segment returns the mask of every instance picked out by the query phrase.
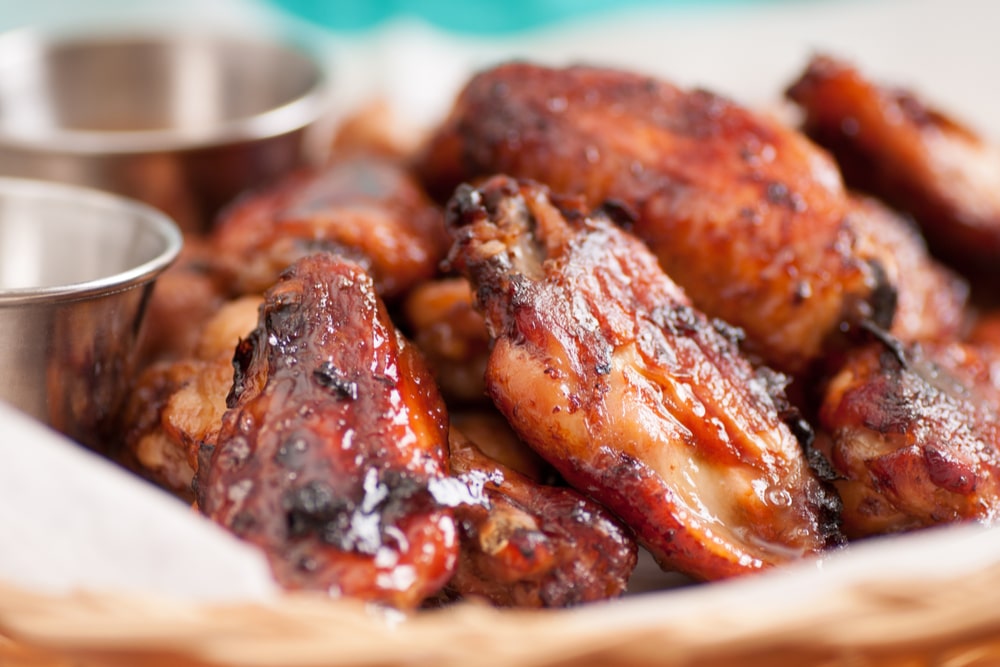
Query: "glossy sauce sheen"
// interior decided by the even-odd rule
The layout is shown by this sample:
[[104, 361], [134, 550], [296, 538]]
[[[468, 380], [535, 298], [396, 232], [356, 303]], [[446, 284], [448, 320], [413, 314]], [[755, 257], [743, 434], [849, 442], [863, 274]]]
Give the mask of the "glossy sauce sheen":
[[369, 277], [357, 264], [321, 253], [296, 262], [266, 294], [257, 330], [236, 349], [236, 376], [216, 448], [199, 469], [200, 506], [206, 514], [266, 551], [281, 584], [294, 588], [310, 588], [410, 608], [443, 587], [456, 565], [458, 542], [452, 511], [437, 504], [429, 487], [447, 475], [447, 417], [438, 391], [416, 352], [393, 327]]
[[644, 245], [599, 213], [588, 217], [579, 205], [562, 199], [554, 204], [543, 187], [496, 176], [477, 190], [463, 185], [448, 206], [447, 221], [455, 242], [450, 261], [471, 281], [495, 343], [486, 374], [488, 392], [520, 436], [553, 465], [570, 484], [601, 502], [624, 520], [663, 565], [706, 580], [750, 572], [818, 552], [838, 538], [834, 517], [838, 506], [810, 471], [798, 441], [778, 413], [785, 409], [782, 378], [769, 370], [756, 373], [738, 351], [736, 331], [695, 311], [681, 289], [667, 277]]
[[870, 317], [886, 324], [892, 319], [892, 301], [880, 301], [882, 272], [854, 252], [854, 235], [847, 222], [848, 202], [836, 165], [802, 135], [708, 92], [681, 90], [667, 83], [633, 73], [586, 67], [555, 69], [513, 62], [475, 76], [460, 95], [449, 118], [431, 139], [418, 166], [424, 180], [438, 197], [447, 197], [459, 183], [499, 173], [541, 181], [560, 194], [583, 195], [592, 207], [604, 204], [617, 221], [648, 243], [669, 276], [684, 288], [698, 308], [746, 330], [748, 347], [778, 369], [797, 372], [817, 357], [842, 323]]

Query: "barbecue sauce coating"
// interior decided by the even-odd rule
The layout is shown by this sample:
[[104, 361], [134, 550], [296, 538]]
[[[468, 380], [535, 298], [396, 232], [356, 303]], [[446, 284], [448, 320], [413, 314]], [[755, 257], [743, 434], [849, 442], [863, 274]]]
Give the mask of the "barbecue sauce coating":
[[476, 75], [461, 93], [449, 117], [428, 142], [417, 168], [431, 192], [447, 198], [458, 184], [499, 173], [542, 181], [558, 194], [583, 195], [591, 207], [605, 205], [610, 217], [647, 242], [668, 275], [686, 291], [698, 309], [746, 330], [746, 346], [780, 371], [798, 372], [819, 356], [841, 327], [869, 317], [888, 327], [893, 314], [892, 301], [878, 298], [887, 289], [882, 272], [854, 252], [854, 235], [846, 219], [850, 207], [837, 168], [829, 157], [800, 134], [706, 91], [684, 91], [665, 82], [628, 72], [587, 67], [555, 69], [515, 62]]
[[778, 412], [786, 409], [781, 375], [765, 370], [756, 372], [738, 351], [738, 330], [696, 312], [683, 292], [666, 276], [646, 247], [598, 212], [588, 217], [579, 205], [565, 200], [553, 201], [544, 187], [497, 176], [476, 189], [460, 187], [445, 215], [455, 242], [450, 260], [472, 283], [494, 342], [486, 376], [487, 392], [518, 434], [555, 467], [572, 486], [598, 500], [624, 520], [665, 568], [674, 568], [703, 580], [743, 574], [819, 552], [840, 538], [835, 525], [837, 503], [808, 468], [801, 446]]
[[199, 469], [199, 502], [204, 513], [266, 551], [278, 581], [286, 587], [316, 589], [412, 609], [448, 581], [457, 562], [457, 534], [451, 511], [437, 503], [431, 487], [447, 475], [447, 416], [439, 393], [417, 353], [394, 328], [366, 273], [356, 263], [319, 253], [296, 262], [266, 294], [257, 329], [236, 348], [235, 376], [217, 445]]

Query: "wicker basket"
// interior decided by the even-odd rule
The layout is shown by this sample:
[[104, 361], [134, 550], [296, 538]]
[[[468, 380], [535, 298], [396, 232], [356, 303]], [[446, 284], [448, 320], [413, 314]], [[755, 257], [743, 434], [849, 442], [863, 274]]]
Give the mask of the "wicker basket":
[[508, 611], [471, 603], [405, 617], [352, 602], [300, 594], [286, 595], [269, 604], [213, 605], [89, 592], [49, 597], [0, 583], [0, 666], [54, 665], [69, 667], [153, 665], [174, 666], [230, 665], [290, 667], [328, 665], [433, 665], [590, 666], [797, 666], [963, 667], [1000, 665], [1000, 532], [970, 527], [954, 527], [854, 546], [819, 563], [806, 563], [742, 580], [629, 596], [622, 600], [561, 611]]

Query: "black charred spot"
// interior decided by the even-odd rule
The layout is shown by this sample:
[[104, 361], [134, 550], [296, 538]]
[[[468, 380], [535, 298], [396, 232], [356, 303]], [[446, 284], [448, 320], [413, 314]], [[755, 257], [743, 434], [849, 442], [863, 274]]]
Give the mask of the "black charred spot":
[[344, 537], [349, 533], [353, 504], [342, 498], [338, 498], [330, 486], [322, 481], [312, 481], [300, 487], [287, 491], [282, 498], [282, 506], [286, 513], [288, 534], [292, 538], [298, 538], [315, 533], [325, 542], [343, 549], [349, 548]]
[[483, 206], [481, 194], [469, 183], [462, 183], [456, 189], [446, 205], [445, 218], [450, 229], [460, 228], [486, 218], [486, 211]]
[[358, 383], [350, 380], [345, 377], [342, 371], [338, 369], [330, 362], [325, 362], [313, 370], [312, 377], [317, 384], [327, 390], [337, 398], [345, 400], [356, 400], [358, 397]]
[[607, 219], [619, 227], [626, 230], [631, 230], [638, 219], [638, 214], [627, 202], [617, 199], [606, 199], [595, 211], [595, 215], [602, 215]]
[[842, 475], [837, 472], [829, 460], [817, 449], [813, 447], [808, 447], [805, 451], [807, 463], [817, 478], [824, 482], [832, 482], [844, 479]]
[[875, 286], [869, 298], [869, 302], [871, 310], [871, 320], [876, 326], [886, 330], [890, 329], [897, 309], [898, 293], [897, 289], [888, 276], [884, 268], [880, 262], [873, 260], [869, 264], [875, 279]]
[[865, 321], [860, 324], [862, 330], [866, 331], [870, 336], [883, 345], [887, 354], [882, 356], [882, 365], [887, 366], [892, 365], [894, 361], [901, 369], [907, 369], [909, 365], [909, 361], [905, 346], [902, 342], [876, 323], [869, 321]]
[[233, 383], [226, 399], [227, 408], [231, 409], [235, 408], [246, 388], [246, 380], [254, 355], [256, 345], [263, 332], [257, 329], [247, 339], [240, 339], [235, 349], [232, 364], [234, 370]]

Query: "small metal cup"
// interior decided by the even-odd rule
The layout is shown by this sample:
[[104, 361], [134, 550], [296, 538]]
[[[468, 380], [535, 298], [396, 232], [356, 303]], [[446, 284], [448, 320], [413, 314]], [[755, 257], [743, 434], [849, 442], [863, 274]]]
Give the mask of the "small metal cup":
[[116, 436], [113, 423], [128, 389], [146, 304], [157, 276], [176, 258], [182, 243], [180, 229], [162, 213], [144, 204], [80, 187], [37, 181], [0, 178], [0, 373], [0, 398], [82, 443], [104, 451]]
[[203, 33], [134, 34], [69, 36], [46, 35], [30, 29], [0, 35], [0, 175], [62, 181], [101, 189], [144, 201], [166, 212], [187, 231], [204, 231], [220, 208], [244, 190], [268, 183], [303, 161], [309, 129], [327, 111], [324, 71], [316, 60], [305, 53], [262, 39]]

